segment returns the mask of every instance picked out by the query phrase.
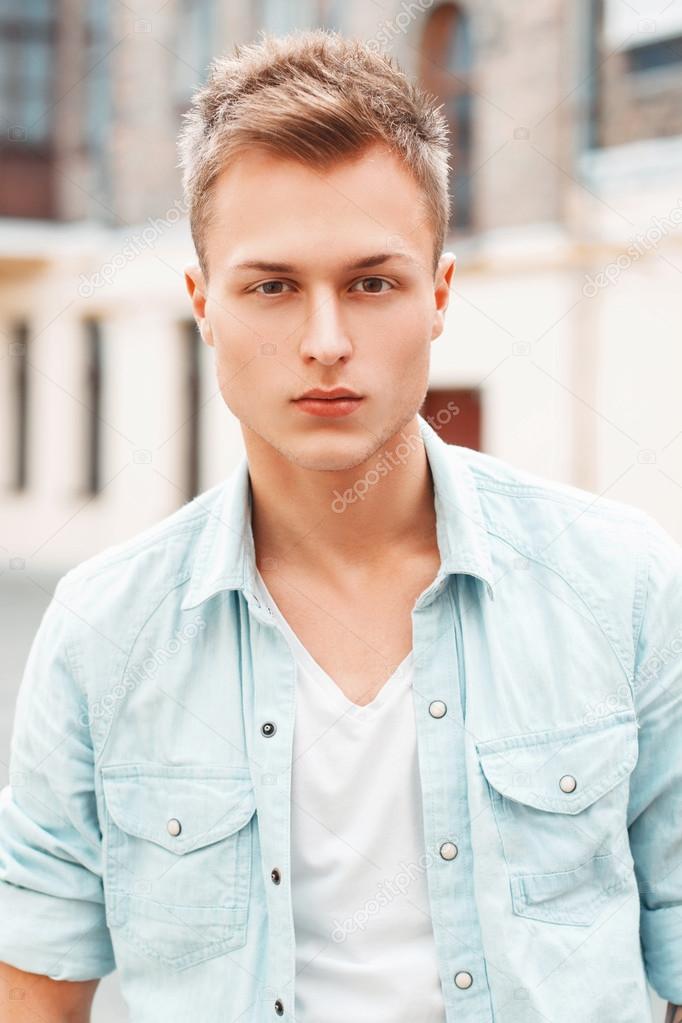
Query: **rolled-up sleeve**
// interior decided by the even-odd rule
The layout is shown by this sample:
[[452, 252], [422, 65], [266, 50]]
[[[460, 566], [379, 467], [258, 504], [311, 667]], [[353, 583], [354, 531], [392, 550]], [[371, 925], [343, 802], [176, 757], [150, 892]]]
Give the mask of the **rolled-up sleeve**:
[[62, 578], [33, 639], [19, 691], [12, 734], [8, 784], [0, 794], [0, 960], [23, 970], [62, 980], [87, 980], [109, 974], [116, 966], [105, 915], [101, 870], [101, 840], [94, 788], [94, 760], [85, 697], [80, 684], [76, 650], [69, 638], [77, 617], [70, 611]]
[[682, 1004], [682, 549], [659, 524], [647, 516], [645, 522], [646, 543], [645, 568], [635, 606], [637, 649], [633, 687], [639, 726], [639, 757], [631, 778], [628, 827], [640, 897], [640, 934], [642, 953], [649, 982], [660, 997], [676, 1005]]

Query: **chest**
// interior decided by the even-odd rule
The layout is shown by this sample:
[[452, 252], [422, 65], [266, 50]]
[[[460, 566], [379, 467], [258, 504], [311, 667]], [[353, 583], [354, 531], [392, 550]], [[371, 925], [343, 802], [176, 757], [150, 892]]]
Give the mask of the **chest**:
[[438, 569], [438, 558], [425, 560], [401, 578], [357, 586], [350, 591], [295, 582], [281, 573], [261, 573], [270, 594], [287, 623], [316, 662], [334, 681], [349, 700], [361, 707], [371, 702], [412, 649], [412, 608], [420, 593], [433, 581]]

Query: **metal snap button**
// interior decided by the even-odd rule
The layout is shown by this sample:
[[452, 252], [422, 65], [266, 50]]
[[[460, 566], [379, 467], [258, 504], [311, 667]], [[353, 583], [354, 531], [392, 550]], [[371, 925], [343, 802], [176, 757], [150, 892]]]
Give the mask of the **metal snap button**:
[[261, 732], [264, 736], [269, 737], [275, 734], [276, 730], [276, 725], [272, 722], [265, 722], [261, 727]]
[[433, 718], [441, 718], [447, 713], [447, 706], [443, 701], [435, 700], [429, 706], [429, 712]]
[[175, 818], [171, 818], [167, 823], [167, 830], [170, 835], [174, 837], [180, 834], [182, 828], [181, 824], [179, 820]]
[[467, 971], [460, 971], [455, 974], [454, 981], [456, 986], [461, 989], [467, 989], [472, 985], [473, 981], [471, 973]]
[[277, 868], [273, 868], [271, 872], [271, 879], [275, 885], [279, 885], [281, 881], [281, 876], [280, 872]]
[[577, 782], [574, 776], [570, 775], [563, 775], [559, 781], [559, 786], [564, 793], [571, 793], [577, 788]]
[[445, 842], [440, 847], [440, 854], [443, 859], [448, 860], [453, 860], [458, 854], [458, 848], [453, 842]]
[[277, 999], [274, 1004], [276, 1014], [280, 1016], [284, 1014], [284, 1009], [282, 1001], [279, 999]]

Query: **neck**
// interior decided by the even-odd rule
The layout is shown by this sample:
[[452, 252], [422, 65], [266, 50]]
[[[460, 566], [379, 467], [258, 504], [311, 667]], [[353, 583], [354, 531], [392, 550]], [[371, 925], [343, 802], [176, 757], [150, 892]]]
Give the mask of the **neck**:
[[436, 547], [435, 515], [432, 476], [416, 417], [369, 458], [350, 469], [326, 471], [303, 468], [285, 457], [252, 431], [244, 429], [252, 493], [252, 525], [257, 564], [297, 564], [323, 575], [334, 575], [343, 570], [370, 571], [402, 561], [407, 550], [422, 551]]

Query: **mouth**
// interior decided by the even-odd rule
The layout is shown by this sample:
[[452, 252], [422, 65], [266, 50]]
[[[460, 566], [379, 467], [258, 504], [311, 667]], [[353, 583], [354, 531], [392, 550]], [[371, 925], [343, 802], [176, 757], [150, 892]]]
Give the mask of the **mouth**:
[[348, 394], [337, 397], [314, 397], [304, 396], [294, 401], [295, 405], [302, 411], [308, 414], [326, 418], [339, 418], [347, 416], [356, 411], [363, 401], [363, 397]]

